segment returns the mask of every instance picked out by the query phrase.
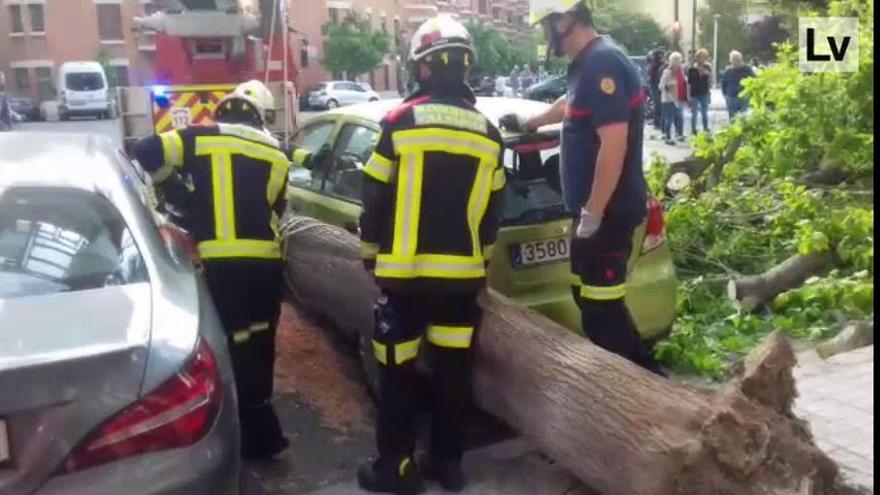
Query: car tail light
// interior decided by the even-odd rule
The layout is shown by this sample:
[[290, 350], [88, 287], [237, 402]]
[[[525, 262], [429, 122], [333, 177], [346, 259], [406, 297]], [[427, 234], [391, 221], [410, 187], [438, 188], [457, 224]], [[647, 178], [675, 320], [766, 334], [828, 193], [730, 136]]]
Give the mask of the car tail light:
[[194, 264], [199, 264], [201, 260], [196, 244], [187, 232], [173, 224], [167, 223], [159, 227], [159, 234], [169, 248], [178, 248], [186, 252], [192, 260]]
[[65, 462], [62, 470], [67, 473], [77, 471], [138, 454], [181, 447], [193, 444], [205, 436], [213, 424], [218, 412], [221, 399], [221, 385], [217, 363], [212, 351], [204, 341], [200, 340], [192, 357], [184, 367], [171, 378], [138, 402], [125, 409], [93, 431], [74, 451]]
[[665, 222], [661, 203], [655, 197], [650, 197], [648, 201], [648, 213], [646, 223], [646, 229], [645, 236], [642, 248], [642, 253], [647, 253], [659, 247], [665, 243], [666, 239], [666, 235]]

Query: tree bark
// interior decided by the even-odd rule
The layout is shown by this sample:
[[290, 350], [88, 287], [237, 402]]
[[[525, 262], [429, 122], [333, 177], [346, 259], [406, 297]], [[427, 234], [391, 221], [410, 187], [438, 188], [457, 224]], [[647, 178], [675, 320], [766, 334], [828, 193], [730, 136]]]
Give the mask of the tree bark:
[[772, 301], [778, 294], [800, 286], [810, 277], [822, 272], [831, 264], [831, 252], [825, 251], [804, 255], [798, 254], [793, 256], [762, 274], [742, 277], [730, 280], [728, 284], [728, 297], [739, 304], [744, 310], [751, 311]]
[[[591, 488], [605, 495], [660, 495], [823, 494], [854, 493], [841, 484], [835, 464], [814, 446], [808, 432], [790, 413], [795, 386], [790, 372], [795, 358], [787, 339], [776, 333], [745, 361], [743, 374], [716, 395], [701, 394], [651, 374], [621, 358], [596, 347], [587, 340], [489, 290], [481, 299], [485, 314], [476, 340], [474, 382], [476, 405], [510, 424]], [[372, 303], [378, 291], [360, 265], [358, 242], [349, 232], [296, 217], [288, 222], [285, 252], [290, 286], [308, 309], [320, 313], [347, 331], [372, 333]]]

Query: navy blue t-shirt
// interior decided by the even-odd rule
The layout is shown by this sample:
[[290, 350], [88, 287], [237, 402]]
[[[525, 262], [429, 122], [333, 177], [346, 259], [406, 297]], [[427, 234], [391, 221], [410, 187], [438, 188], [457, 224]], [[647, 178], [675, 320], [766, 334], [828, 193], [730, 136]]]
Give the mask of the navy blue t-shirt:
[[599, 37], [590, 43], [571, 63], [568, 70], [568, 98], [563, 130], [561, 165], [561, 180], [566, 208], [574, 215], [586, 204], [591, 192], [600, 142], [597, 129], [608, 124], [627, 122], [629, 127], [628, 143], [621, 178], [605, 212], [604, 221], [626, 226], [635, 226], [643, 220], [647, 211], [647, 188], [642, 167], [643, 145], [643, 107], [645, 97], [637, 70], [621, 48], [605, 37]]

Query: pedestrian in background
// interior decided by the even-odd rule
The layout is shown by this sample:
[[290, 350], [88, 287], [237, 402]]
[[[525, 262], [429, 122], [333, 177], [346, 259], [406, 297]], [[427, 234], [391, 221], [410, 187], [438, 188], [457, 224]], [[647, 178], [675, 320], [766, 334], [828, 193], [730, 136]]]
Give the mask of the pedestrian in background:
[[0, 131], [7, 131], [12, 129], [13, 114], [5, 88], [5, 74], [0, 70]]
[[666, 66], [666, 56], [663, 48], [657, 48], [651, 52], [648, 67], [648, 73], [651, 97], [654, 111], [652, 116], [653, 124], [656, 129], [662, 129], [661, 120], [661, 109], [660, 78]]
[[709, 52], [705, 49], [701, 49], [696, 52], [693, 64], [688, 71], [688, 84], [690, 91], [691, 111], [691, 129], [693, 134], [697, 134], [697, 119], [698, 113], [701, 115], [703, 128], [704, 132], [709, 133], [708, 114], [708, 110], [710, 99], [711, 80], [713, 68], [711, 62], [709, 62]]
[[680, 52], [673, 52], [669, 57], [668, 67], [663, 72], [660, 79], [659, 88], [661, 92], [662, 120], [661, 125], [666, 144], [672, 145], [676, 144], [672, 139], [671, 131], [674, 124], [678, 141], [684, 140], [683, 129], [683, 108], [688, 102], [688, 91], [686, 75], [683, 69], [683, 58]]
[[730, 119], [732, 120], [737, 114], [745, 112], [750, 107], [747, 99], [741, 96], [742, 86], [742, 81], [756, 75], [752, 66], [745, 64], [742, 53], [736, 50], [730, 52], [729, 59], [730, 65], [723, 74], [721, 83], [723, 96], [724, 95]]
[[515, 65], [510, 74], [508, 82], [509, 86], [513, 93], [514, 98], [519, 95], [520, 85], [520, 69], [518, 65]]
[[520, 85], [523, 93], [531, 87], [535, 82], [534, 78], [535, 76], [528, 64], [524, 66], [524, 67], [520, 75]]

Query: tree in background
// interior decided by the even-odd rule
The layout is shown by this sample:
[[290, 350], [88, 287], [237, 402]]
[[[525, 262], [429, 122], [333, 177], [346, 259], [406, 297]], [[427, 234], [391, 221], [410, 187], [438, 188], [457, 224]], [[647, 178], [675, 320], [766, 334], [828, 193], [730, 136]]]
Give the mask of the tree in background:
[[479, 21], [471, 20], [465, 24], [472, 37], [477, 56], [477, 65], [471, 69], [471, 75], [476, 78], [501, 74], [506, 76], [515, 65], [522, 66], [528, 64], [534, 68], [538, 66], [538, 40], [534, 35], [510, 40], [499, 30], [493, 26]]
[[391, 52], [391, 39], [388, 34], [380, 30], [374, 30], [367, 20], [351, 12], [338, 24], [327, 22], [322, 29], [324, 37], [324, 57], [322, 63], [326, 69], [332, 72], [344, 73], [350, 78], [369, 72], [378, 67], [386, 55]]
[[746, 12], [746, 4], [740, 0], [708, 0], [708, 6], [698, 10], [698, 24], [700, 28], [699, 41], [700, 47], [708, 49], [711, 53], [713, 49], [714, 25], [713, 15], [719, 14], [718, 27], [718, 66], [716, 70], [723, 71], [728, 65], [728, 55], [731, 50], [738, 50], [743, 53], [745, 60], [751, 60], [755, 55], [748, 27], [744, 20]]
[[101, 65], [107, 79], [109, 87], [114, 88], [118, 86], [117, 73], [115, 68], [110, 63], [110, 54], [102, 49], [95, 54], [95, 60]]
[[628, 51], [632, 55], [645, 55], [658, 43], [665, 43], [669, 42], [661, 26], [650, 17], [644, 14], [623, 10], [618, 7], [608, 5], [595, 10], [594, 18], [597, 28], [601, 33], [609, 36]]
[[764, 17], [764, 18], [756, 22], [749, 25], [749, 29], [752, 45], [755, 51], [755, 59], [764, 61], [774, 60], [777, 46], [790, 38], [792, 31], [783, 25], [783, 17], [778, 15]]

